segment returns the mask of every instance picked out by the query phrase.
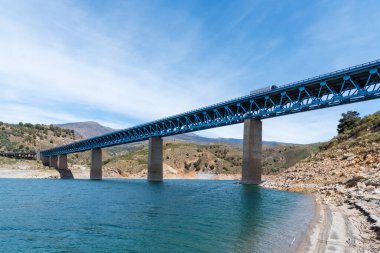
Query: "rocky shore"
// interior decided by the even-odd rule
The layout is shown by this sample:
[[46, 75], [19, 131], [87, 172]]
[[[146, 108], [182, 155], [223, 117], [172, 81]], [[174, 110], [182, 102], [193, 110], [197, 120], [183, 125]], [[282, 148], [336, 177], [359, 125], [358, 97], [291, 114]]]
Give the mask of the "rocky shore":
[[303, 161], [295, 166], [276, 176], [268, 176], [262, 186], [281, 190], [312, 193], [316, 195], [317, 209], [315, 220], [311, 224], [309, 233], [299, 252], [380, 252], [380, 155], [378, 151], [378, 143], [372, 149], [364, 154], [346, 153], [342, 150], [336, 150], [332, 153], [325, 151]]

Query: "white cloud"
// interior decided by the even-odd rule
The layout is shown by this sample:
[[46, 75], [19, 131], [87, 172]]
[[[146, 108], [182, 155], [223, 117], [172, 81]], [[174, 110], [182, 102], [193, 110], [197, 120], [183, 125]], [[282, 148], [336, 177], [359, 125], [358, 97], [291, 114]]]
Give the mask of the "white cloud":
[[51, 111], [48, 109], [42, 109], [30, 106], [23, 105], [5, 104], [0, 104], [1, 118], [2, 122], [16, 123], [20, 122], [49, 124], [54, 123], [65, 123], [70, 122], [81, 121], [82, 118], [60, 111]]
[[[246, 9], [231, 19], [226, 27], [214, 34], [204, 34], [205, 21], [191, 17], [189, 10], [167, 10], [158, 13], [155, 6], [141, 7], [138, 2], [124, 3], [129, 11], [115, 8], [111, 13], [99, 12], [92, 13], [75, 1], [19, 2], [0, 0], [0, 58], [0, 100], [1, 120], [10, 122], [27, 121], [34, 123], [61, 123], [94, 120], [115, 128], [122, 128], [204, 106], [242, 95], [274, 80], [278, 83], [297, 80], [316, 74], [380, 57], [379, 35], [373, 31], [373, 27], [380, 28], [380, 22], [376, 11], [369, 13], [365, 19], [350, 19], [356, 12], [363, 16], [367, 13], [356, 2], [345, 4], [344, 8], [329, 7], [329, 2], [322, 3], [316, 11], [316, 17], [306, 31], [300, 30], [295, 36], [299, 42], [289, 46], [285, 34], [273, 34], [260, 44], [261, 39], [251, 38], [247, 46], [243, 47], [250, 32], [240, 28], [245, 23], [249, 21], [252, 28], [265, 26], [267, 19], [272, 17], [268, 13], [252, 16], [251, 10], [256, 9], [256, 5]], [[265, 140], [303, 143], [327, 140], [335, 134], [335, 125], [343, 109], [351, 108], [366, 114], [379, 108], [379, 102], [372, 102], [372, 108], [357, 105], [265, 120], [263, 136]], [[242, 138], [242, 125], [203, 131], [199, 134], [215, 137]], [[225, 34], [231, 35], [231, 42], [209, 54]], [[280, 54], [278, 50], [284, 43], [286, 47]], [[99, 111], [113, 116], [101, 117]], [[232, 37], [236, 31], [237, 38]]]

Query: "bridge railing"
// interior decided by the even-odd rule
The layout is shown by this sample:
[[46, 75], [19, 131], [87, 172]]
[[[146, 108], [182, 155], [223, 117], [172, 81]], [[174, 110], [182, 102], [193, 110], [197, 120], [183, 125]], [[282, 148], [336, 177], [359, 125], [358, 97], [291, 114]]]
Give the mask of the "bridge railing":
[[23, 151], [18, 152], [6, 151], [1, 151], [0, 154], [0, 156], [11, 158], [19, 159], [23, 159], [32, 160], [36, 159], [37, 153], [35, 151], [27, 152], [21, 152]]

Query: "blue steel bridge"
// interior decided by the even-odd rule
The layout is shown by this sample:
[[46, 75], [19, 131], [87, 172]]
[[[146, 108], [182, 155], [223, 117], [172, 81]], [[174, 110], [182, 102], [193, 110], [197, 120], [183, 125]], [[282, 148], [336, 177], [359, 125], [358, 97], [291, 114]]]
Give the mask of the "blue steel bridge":
[[[162, 143], [162, 137], [230, 125], [244, 122], [243, 161], [242, 182], [260, 182], [261, 174], [261, 163], [257, 159], [261, 158], [261, 151], [257, 145], [261, 146], [261, 119], [276, 117], [291, 114], [380, 98], [380, 60], [374, 61], [281, 86], [274, 86], [270, 89], [261, 89], [248, 95], [201, 108], [115, 132], [75, 142], [41, 151], [40, 153], [45, 162], [57, 167], [59, 163], [57, 156], [62, 156], [67, 154], [92, 150], [92, 157], [94, 162], [101, 160], [101, 148], [142, 141], [149, 140], [148, 179], [151, 172], [162, 178]], [[99, 165], [91, 167], [100, 170]], [[101, 177], [101, 171], [99, 172], [95, 174]]]

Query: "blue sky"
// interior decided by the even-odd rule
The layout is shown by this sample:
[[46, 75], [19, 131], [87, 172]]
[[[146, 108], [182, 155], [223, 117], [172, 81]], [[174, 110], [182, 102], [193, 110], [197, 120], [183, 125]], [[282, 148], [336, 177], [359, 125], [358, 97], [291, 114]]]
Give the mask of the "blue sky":
[[[247, 94], [252, 90], [272, 84], [280, 85], [380, 58], [380, 1], [269, 1], [223, 1], [219, 0], [181, 1], [108, 1], [80, 0], [44, 1], [0, 0], [0, 120], [5, 122], [58, 123], [93, 120], [114, 128], [124, 128]], [[336, 135], [336, 126], [341, 113], [350, 110], [358, 110], [363, 116], [380, 109], [380, 101], [366, 102], [271, 119], [263, 120], [263, 138], [267, 140], [300, 143], [325, 141]], [[199, 132], [203, 136], [242, 138], [242, 124]]]

